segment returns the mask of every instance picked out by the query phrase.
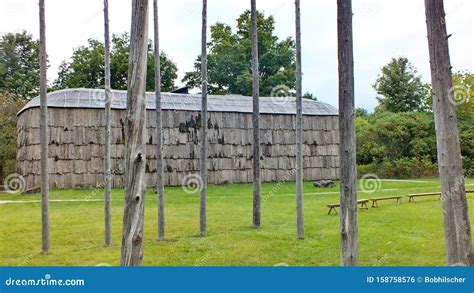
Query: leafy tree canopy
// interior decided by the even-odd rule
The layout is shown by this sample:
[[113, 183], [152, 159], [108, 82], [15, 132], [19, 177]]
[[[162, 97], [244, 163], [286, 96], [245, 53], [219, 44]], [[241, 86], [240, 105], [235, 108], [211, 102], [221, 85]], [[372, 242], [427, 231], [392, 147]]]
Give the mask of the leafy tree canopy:
[[453, 76], [453, 89], [451, 93], [451, 97], [452, 101], [456, 104], [457, 108], [458, 114], [464, 116], [474, 116], [474, 74], [467, 71], [454, 73]]
[[0, 39], [0, 92], [8, 92], [14, 94], [17, 98], [24, 99], [29, 99], [38, 95], [39, 91], [39, 44], [38, 40], [34, 40], [31, 34], [24, 31], [21, 33], [10, 33], [3, 35]]
[[[217, 23], [211, 27], [211, 39], [209, 43], [208, 66], [209, 92], [213, 94], [233, 94], [252, 95], [251, 48], [251, 15], [248, 9], [237, 20], [237, 31], [234, 33], [229, 25], [222, 23]], [[258, 39], [260, 86], [260, 94], [265, 96], [274, 95], [279, 95], [283, 93], [274, 93], [276, 88], [279, 92], [283, 88], [289, 89], [287, 95], [295, 89], [295, 43], [290, 37], [281, 41], [274, 35], [275, 21], [272, 16], [265, 17], [263, 13], [257, 12]], [[194, 71], [187, 72], [182, 80], [191, 88], [199, 88], [201, 83], [201, 76], [200, 72], [201, 64], [200, 56], [198, 56], [194, 65]]]
[[378, 95], [377, 98], [380, 104], [377, 109], [378, 111], [401, 112], [423, 112], [429, 110], [428, 99], [430, 90], [428, 85], [421, 82], [421, 76], [417, 75], [417, 71], [412, 65], [407, 58], [403, 57], [394, 58], [386, 65], [382, 67], [381, 72], [373, 86]]
[[[57, 78], [52, 85], [54, 89], [83, 87], [92, 88], [104, 88], [104, 44], [96, 40], [89, 39], [87, 46], [82, 46], [74, 50], [69, 62], [64, 62], [60, 65]], [[113, 89], [126, 89], [127, 85], [129, 48], [130, 40], [128, 34], [126, 33], [119, 35], [113, 35], [111, 42], [111, 85]], [[177, 79], [177, 65], [171, 61], [165, 53], [161, 52], [160, 55], [162, 82], [162, 91], [171, 91], [175, 89], [174, 81]], [[154, 54], [151, 42], [148, 46], [147, 75], [147, 79], [146, 86], [148, 91], [154, 90]]]

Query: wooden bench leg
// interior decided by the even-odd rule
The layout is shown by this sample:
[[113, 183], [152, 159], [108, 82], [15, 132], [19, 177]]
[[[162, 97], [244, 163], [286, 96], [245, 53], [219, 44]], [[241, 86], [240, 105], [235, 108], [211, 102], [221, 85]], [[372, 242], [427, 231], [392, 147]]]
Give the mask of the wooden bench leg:
[[367, 203], [362, 203], [361, 205], [361, 209], [363, 209], [368, 210]]
[[398, 204], [402, 204], [402, 202], [401, 198], [397, 198], [397, 202]]
[[378, 207], [378, 204], [376, 200], [374, 201], [372, 201], [372, 208], [374, 208]]
[[413, 197], [409, 197], [409, 202], [408, 200], [409, 203], [414, 202], [414, 201]]
[[329, 210], [328, 215], [330, 215], [332, 210], [334, 210], [334, 211], [337, 216], [337, 211], [335, 207], [331, 207]]

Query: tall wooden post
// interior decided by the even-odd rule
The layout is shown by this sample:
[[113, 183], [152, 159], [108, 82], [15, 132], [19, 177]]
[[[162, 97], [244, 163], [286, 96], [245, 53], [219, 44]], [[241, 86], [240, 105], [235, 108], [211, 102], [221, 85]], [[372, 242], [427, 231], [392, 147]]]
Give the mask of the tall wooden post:
[[105, 85], [105, 122], [106, 126], [105, 133], [105, 155], [104, 162], [105, 160], [104, 184], [105, 182], [104, 191], [104, 211], [105, 233], [105, 246], [110, 246], [112, 237], [111, 216], [111, 92], [110, 69], [110, 47], [109, 24], [108, 0], [104, 0], [104, 45], [105, 79], [104, 77]]
[[340, 219], [341, 253], [341, 265], [346, 266], [352, 266], [357, 265], [358, 257], [358, 236], [357, 213], [356, 170], [356, 155], [355, 136], [354, 83], [353, 60], [353, 46], [352, 15], [351, 0], [337, 0], [337, 7], [338, 50], [339, 92], [339, 120], [340, 142], [339, 146], [340, 162]]
[[147, 52], [148, 0], [132, 0], [132, 14], [130, 40], [130, 50], [127, 89], [127, 111], [125, 125], [126, 140], [124, 161], [125, 165], [125, 203], [123, 221], [121, 258], [121, 265], [126, 266], [142, 265], [144, 241], [144, 212], [146, 181], [145, 167], [146, 161], [146, 98], [145, 93], [146, 85]]
[[161, 99], [161, 68], [160, 59], [159, 38], [158, 5], [157, 0], [154, 0], [154, 45], [155, 67], [155, 99], [156, 107], [155, 111], [156, 113], [157, 135], [156, 157], [157, 165], [157, 178], [158, 208], [158, 240], [164, 240], [165, 234], [164, 202], [164, 191], [163, 168], [162, 134], [162, 122]]
[[257, 23], [257, 19], [256, 0], [251, 0], [251, 14], [252, 30], [251, 34], [252, 54], [252, 65], [253, 87], [253, 226], [256, 228], [260, 228], [261, 220], [261, 183], [260, 160], [260, 138], [259, 115], [259, 77], [258, 46]]
[[431, 70], [431, 76], [433, 91], [433, 105], [436, 130], [438, 163], [442, 194], [442, 200], [447, 262], [451, 265], [455, 264], [474, 265], [474, 256], [472, 248], [472, 239], [468, 208], [466, 198], [458, 129], [456, 107], [453, 100], [448, 95], [453, 94], [452, 90], [453, 86], [444, 8], [443, 0], [425, 0], [425, 7]]
[[42, 254], [48, 254], [50, 249], [50, 230], [49, 207], [49, 185], [48, 162], [48, 117], [47, 94], [47, 61], [46, 42], [45, 19], [45, 0], [39, 0], [39, 7], [40, 29], [40, 124], [41, 174], [42, 212]]
[[303, 124], [302, 101], [302, 78], [301, 45], [300, 4], [300, 0], [295, 0], [295, 16], [296, 38], [296, 206], [297, 238], [304, 239], [304, 213], [303, 190], [303, 155], [302, 151], [303, 135]]
[[207, 233], [206, 221], [207, 181], [207, 129], [208, 113], [207, 109], [208, 103], [207, 95], [208, 87], [207, 64], [207, 0], [203, 0], [202, 21], [202, 32], [201, 55], [201, 65], [202, 87], [202, 98], [201, 121], [201, 146], [200, 169], [200, 174], [202, 185], [200, 191], [200, 235], [204, 237]]

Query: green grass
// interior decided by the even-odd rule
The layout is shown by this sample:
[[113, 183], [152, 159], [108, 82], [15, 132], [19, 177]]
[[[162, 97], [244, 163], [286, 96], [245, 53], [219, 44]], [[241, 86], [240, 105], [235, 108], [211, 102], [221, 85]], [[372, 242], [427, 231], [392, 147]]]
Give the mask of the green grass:
[[[144, 265], [173, 266], [251, 265], [266, 266], [286, 264], [293, 266], [333, 266], [339, 264], [339, 216], [328, 214], [326, 204], [338, 202], [338, 188], [315, 189], [310, 182], [305, 182], [305, 240], [296, 240], [294, 183], [262, 185], [262, 228], [258, 230], [252, 229], [252, 184], [242, 184], [223, 186], [209, 186], [208, 199], [208, 237], [199, 237], [199, 193], [188, 195], [179, 187], [166, 188], [166, 241], [157, 242], [157, 199], [150, 189], [146, 196]], [[67, 266], [71, 265], [92, 266], [103, 264], [119, 265], [123, 203], [123, 190], [113, 190], [113, 246], [108, 248], [103, 247], [103, 203], [99, 201], [83, 202], [51, 202], [51, 254], [41, 255], [41, 219], [40, 202], [0, 204], [0, 265], [12, 266], [25, 265], [33, 266], [52, 265]], [[445, 253], [441, 203], [436, 196], [417, 199], [416, 203], [408, 203], [405, 197], [403, 205], [396, 205], [394, 200], [380, 202], [380, 207], [359, 212], [359, 264], [369, 266], [384, 265], [445, 265]], [[439, 182], [434, 179], [422, 179], [429, 182], [401, 182], [383, 181], [380, 191], [374, 194], [359, 192], [359, 198], [368, 198], [378, 196], [405, 195], [409, 193], [439, 191]], [[103, 190], [52, 190], [50, 199], [102, 199]], [[0, 200], [39, 200], [41, 196], [37, 195], [0, 195]], [[468, 196], [471, 220], [474, 218], [474, 193]], [[474, 180], [469, 178], [467, 188], [474, 189]]]

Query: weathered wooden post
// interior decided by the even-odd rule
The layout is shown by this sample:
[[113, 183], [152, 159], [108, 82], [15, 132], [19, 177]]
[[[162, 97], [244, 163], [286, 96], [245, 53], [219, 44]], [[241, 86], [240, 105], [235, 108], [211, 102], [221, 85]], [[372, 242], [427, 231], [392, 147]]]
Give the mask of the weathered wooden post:
[[260, 137], [259, 114], [259, 76], [258, 47], [257, 24], [257, 19], [256, 0], [251, 0], [251, 15], [252, 29], [251, 35], [252, 47], [252, 65], [253, 87], [253, 226], [256, 228], [260, 228], [261, 220], [261, 182], [260, 159]]
[[442, 194], [442, 200], [446, 247], [447, 261], [449, 265], [457, 264], [474, 265], [474, 255], [472, 249], [472, 239], [468, 208], [465, 191], [465, 187], [460, 148], [455, 99], [449, 95], [454, 95], [447, 33], [443, 0], [425, 0], [425, 10], [428, 36], [433, 96], [433, 106], [436, 130], [438, 163]]
[[202, 185], [200, 188], [200, 236], [206, 236], [207, 232], [206, 220], [207, 192], [207, 128], [208, 114], [207, 108], [208, 104], [207, 95], [208, 88], [207, 65], [207, 0], [203, 0], [202, 21], [202, 32], [201, 55], [201, 65], [202, 87], [202, 98], [201, 121], [201, 146], [200, 169], [200, 174]]
[[303, 190], [303, 155], [302, 151], [303, 135], [303, 125], [302, 102], [302, 85], [301, 40], [300, 9], [300, 0], [295, 0], [295, 16], [296, 38], [296, 199], [297, 231], [297, 238], [304, 239], [304, 213]]
[[112, 238], [111, 215], [111, 92], [110, 69], [110, 47], [109, 24], [108, 0], [104, 0], [104, 61], [105, 79], [104, 77], [105, 85], [105, 125], [106, 123], [105, 132], [105, 155], [104, 162], [105, 160], [104, 185], [104, 210], [105, 232], [105, 246], [110, 246]]
[[157, 167], [157, 180], [156, 185], [158, 196], [158, 240], [164, 240], [165, 234], [164, 202], [164, 191], [163, 168], [162, 134], [162, 123], [161, 100], [161, 66], [160, 61], [159, 38], [158, 0], [154, 0], [154, 45], [155, 67], [155, 97], [156, 107], [155, 111], [156, 113], [157, 135], [156, 157]]
[[125, 166], [125, 203], [123, 221], [121, 260], [121, 265], [126, 266], [142, 265], [144, 242], [144, 211], [146, 184], [145, 172], [146, 156], [146, 92], [147, 43], [148, 13], [148, 0], [132, 0], [132, 14], [130, 40], [130, 50], [127, 89], [127, 112], [125, 122], [125, 134], [126, 138], [124, 162]]
[[47, 61], [46, 42], [45, 19], [45, 0], [39, 0], [39, 7], [40, 29], [40, 124], [41, 174], [42, 212], [42, 254], [48, 254], [50, 249], [50, 230], [49, 207], [49, 185], [48, 162], [48, 117], [47, 94]]
[[357, 213], [356, 170], [356, 155], [355, 136], [354, 83], [353, 60], [353, 46], [352, 15], [351, 0], [337, 0], [337, 7], [338, 50], [339, 92], [339, 119], [340, 141], [339, 147], [340, 161], [340, 219], [341, 253], [341, 265], [346, 266], [352, 266], [357, 265], [358, 259], [358, 236]]

